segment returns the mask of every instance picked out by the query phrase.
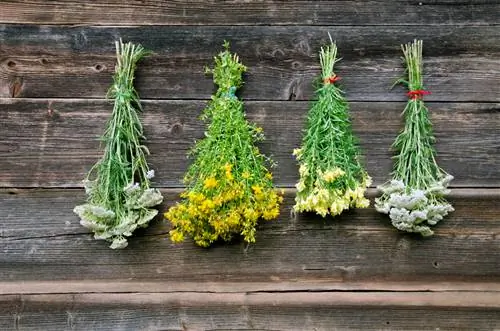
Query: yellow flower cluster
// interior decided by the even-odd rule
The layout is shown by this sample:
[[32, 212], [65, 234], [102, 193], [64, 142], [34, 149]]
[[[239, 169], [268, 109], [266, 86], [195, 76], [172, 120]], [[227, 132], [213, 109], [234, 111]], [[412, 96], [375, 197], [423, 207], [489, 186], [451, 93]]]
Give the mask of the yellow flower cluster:
[[170, 232], [170, 237], [173, 242], [182, 242], [186, 236], [191, 236], [198, 245], [206, 247], [218, 239], [229, 241], [234, 234], [241, 234], [246, 242], [255, 242], [255, 228], [259, 218], [270, 220], [277, 218], [279, 214], [279, 207], [283, 199], [282, 195], [273, 189], [271, 181], [272, 176], [269, 172], [259, 181], [255, 181], [249, 171], [234, 172], [231, 164], [226, 163], [215, 173], [201, 181], [202, 184], [180, 194], [184, 200], [169, 209], [164, 215], [172, 223], [173, 228]]
[[356, 183], [354, 188], [349, 188], [341, 178], [346, 174], [343, 170], [337, 167], [323, 172], [318, 169], [316, 178], [311, 185], [307, 185], [306, 181], [311, 179], [309, 167], [305, 164], [302, 164], [299, 170], [301, 177], [300, 181], [296, 185], [297, 190], [296, 203], [294, 207], [294, 211], [299, 212], [315, 212], [324, 217], [328, 214], [333, 216], [341, 214], [345, 210], [353, 207], [362, 208], [367, 208], [369, 205], [369, 200], [364, 197], [366, 189], [371, 183], [371, 178], [367, 175], [361, 183]]

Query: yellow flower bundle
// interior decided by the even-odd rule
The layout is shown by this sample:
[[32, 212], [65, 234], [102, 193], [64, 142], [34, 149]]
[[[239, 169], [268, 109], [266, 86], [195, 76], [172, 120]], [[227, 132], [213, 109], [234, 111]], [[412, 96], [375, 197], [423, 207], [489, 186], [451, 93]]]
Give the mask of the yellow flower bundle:
[[314, 103], [308, 114], [307, 125], [301, 148], [293, 150], [299, 164], [299, 181], [296, 185], [297, 190], [296, 201], [294, 212], [314, 212], [324, 217], [328, 214], [335, 216], [350, 208], [365, 208], [369, 206], [369, 200], [364, 197], [366, 188], [371, 185], [371, 180], [359, 161], [360, 153], [352, 130], [348, 112], [348, 105], [342, 90], [335, 84], [339, 79], [332, 70], [337, 60], [337, 48], [334, 42], [320, 49], [320, 60], [322, 71], [321, 84], [316, 93], [318, 98]]
[[247, 243], [255, 242], [256, 225], [259, 219], [270, 220], [278, 218], [280, 205], [283, 199], [281, 194], [274, 189], [273, 177], [265, 165], [271, 161], [253, 144], [264, 139], [261, 128], [251, 124], [246, 120], [242, 102], [234, 94], [243, 83], [242, 75], [247, 68], [239, 61], [239, 57], [229, 51], [229, 43], [224, 43], [225, 49], [216, 56], [214, 69], [207, 69], [208, 73], [212, 74], [218, 89], [201, 117], [209, 123], [204, 139], [197, 142], [192, 152], [194, 160], [183, 179], [187, 189], [181, 194], [182, 201], [171, 207], [164, 215], [170, 221], [173, 227], [170, 233], [170, 239], [174, 242], [181, 242], [187, 237], [191, 237], [198, 246], [206, 247], [218, 240], [230, 241], [235, 235], [241, 235]]

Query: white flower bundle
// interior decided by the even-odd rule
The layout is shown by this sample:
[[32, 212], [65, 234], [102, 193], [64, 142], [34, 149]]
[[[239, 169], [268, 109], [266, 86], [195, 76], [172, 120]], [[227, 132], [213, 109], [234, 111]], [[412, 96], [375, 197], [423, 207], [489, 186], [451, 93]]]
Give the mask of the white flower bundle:
[[105, 145], [104, 155], [94, 166], [90, 171], [84, 183], [87, 196], [87, 203], [75, 207], [74, 211], [81, 219], [80, 223], [94, 232], [95, 239], [103, 239], [112, 242], [110, 247], [114, 249], [127, 247], [128, 243], [126, 237], [130, 237], [136, 228], [145, 227], [157, 215], [158, 210], [152, 208], [162, 202], [163, 198], [159, 190], [150, 187], [150, 179], [154, 177], [154, 171], [150, 170], [146, 161], [147, 148], [141, 142], [144, 138], [142, 125], [137, 113], [141, 110], [139, 97], [133, 86], [134, 74], [137, 62], [147, 54], [142, 46], [129, 43], [123, 44], [121, 40], [116, 45], [118, 62], [115, 71], [114, 82], [109, 92], [109, 96], [114, 99], [114, 108], [102, 139]]
[[407, 85], [409, 99], [403, 114], [405, 118], [405, 127], [394, 142], [393, 148], [400, 153], [395, 157], [395, 162], [392, 180], [378, 187], [383, 195], [375, 200], [375, 206], [378, 211], [389, 215], [394, 227], [403, 231], [420, 233], [424, 236], [429, 236], [434, 233], [430, 228], [455, 209], [444, 198], [449, 192], [448, 188], [449, 182], [454, 178], [437, 165], [435, 158], [436, 151], [433, 146], [435, 139], [432, 133], [432, 126], [429, 116], [429, 112], [422, 99], [423, 95], [430, 94], [423, 89], [422, 73], [423, 69], [422, 56], [422, 41], [416, 41], [402, 46], [407, 69], [408, 79], [401, 79], [397, 81]]

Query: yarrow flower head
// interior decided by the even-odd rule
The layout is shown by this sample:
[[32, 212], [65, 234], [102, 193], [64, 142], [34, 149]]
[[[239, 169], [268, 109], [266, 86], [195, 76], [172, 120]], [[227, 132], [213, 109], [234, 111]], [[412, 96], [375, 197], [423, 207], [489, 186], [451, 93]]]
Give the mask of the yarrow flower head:
[[150, 187], [150, 180], [154, 175], [154, 171], [149, 169], [146, 160], [147, 148], [139, 142], [144, 138], [142, 125], [137, 114], [141, 109], [138, 95], [133, 86], [134, 72], [138, 61], [148, 53], [142, 46], [129, 43], [123, 44], [121, 40], [116, 43], [118, 62], [115, 72], [113, 84], [107, 96], [114, 99], [114, 108], [102, 140], [106, 143], [103, 157], [93, 166], [84, 182], [87, 198], [87, 203], [75, 207], [74, 211], [81, 219], [80, 223], [94, 232], [94, 238], [110, 241], [113, 249], [123, 248], [128, 245], [127, 237], [131, 236], [134, 230], [139, 227], [146, 227], [151, 220], [157, 215], [158, 211], [152, 208], [162, 202], [163, 198], [158, 190]]
[[242, 75], [247, 69], [239, 60], [238, 56], [229, 52], [229, 43], [224, 43], [225, 49], [215, 57], [215, 68], [207, 70], [213, 77], [218, 89], [201, 117], [208, 122], [207, 134], [205, 138], [197, 142], [192, 152], [194, 160], [183, 179], [187, 189], [181, 194], [183, 200], [170, 208], [165, 214], [165, 218], [169, 220], [173, 227], [170, 233], [170, 239], [174, 242], [181, 242], [188, 237], [193, 238], [196, 244], [205, 247], [220, 239], [228, 241], [235, 236], [242, 236], [247, 243], [255, 242], [256, 226], [259, 219], [270, 220], [278, 218], [280, 205], [283, 199], [281, 194], [274, 189], [272, 175], [265, 166], [271, 162], [253, 145], [264, 138], [261, 128], [247, 122], [243, 109], [243, 104], [235, 95], [237, 89], [243, 84]]
[[320, 50], [320, 60], [322, 71], [319, 88], [316, 92], [317, 98], [308, 114], [306, 131], [300, 148], [294, 149], [293, 154], [299, 162], [299, 181], [296, 185], [297, 193], [295, 201], [294, 211], [298, 212], [309, 211], [315, 212], [323, 217], [329, 214], [335, 216], [350, 208], [365, 208], [369, 206], [369, 200], [364, 197], [366, 188], [371, 185], [371, 179], [366, 172], [360, 162], [360, 152], [351, 127], [348, 110], [348, 104], [344, 96], [344, 92], [335, 84], [340, 78], [333, 72], [334, 65], [337, 61], [337, 46], [332, 42]]
[[438, 166], [435, 160], [434, 138], [432, 132], [432, 127], [427, 108], [422, 100], [422, 96], [430, 93], [423, 88], [422, 73], [423, 69], [422, 56], [422, 41], [416, 41], [402, 46], [408, 77], [398, 81], [407, 85], [409, 99], [404, 111], [405, 127], [392, 146], [398, 153], [392, 174], [393, 179], [379, 187], [383, 195], [376, 199], [375, 207], [379, 212], [388, 214], [394, 227], [403, 231], [420, 233], [424, 236], [429, 236], [433, 234], [431, 227], [441, 220], [450, 212], [455, 209], [445, 200], [444, 196], [449, 193], [448, 184], [454, 178]]

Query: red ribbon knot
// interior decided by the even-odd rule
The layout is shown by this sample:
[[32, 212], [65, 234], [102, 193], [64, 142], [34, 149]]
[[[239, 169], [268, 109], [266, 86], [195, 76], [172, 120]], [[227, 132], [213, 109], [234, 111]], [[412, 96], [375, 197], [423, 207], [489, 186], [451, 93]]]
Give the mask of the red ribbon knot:
[[335, 75], [328, 77], [324, 79], [324, 83], [327, 84], [332, 84], [336, 82], [341, 79], [339, 76]]
[[422, 99], [423, 96], [426, 95], [430, 95], [431, 93], [430, 91], [422, 90], [411, 90], [413, 91], [409, 91], [407, 94], [408, 97], [413, 100]]

